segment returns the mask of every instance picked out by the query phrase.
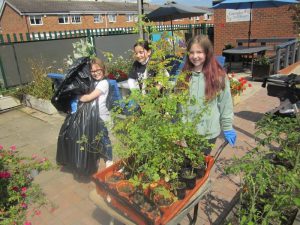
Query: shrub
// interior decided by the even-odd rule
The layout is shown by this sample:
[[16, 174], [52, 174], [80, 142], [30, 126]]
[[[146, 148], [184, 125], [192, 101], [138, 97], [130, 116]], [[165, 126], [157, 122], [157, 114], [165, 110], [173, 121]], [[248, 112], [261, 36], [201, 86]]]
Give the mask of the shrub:
[[26, 219], [26, 214], [28, 207], [31, 204], [35, 210], [47, 203], [47, 201], [39, 185], [33, 182], [34, 177], [36, 172], [39, 172], [52, 169], [52, 164], [45, 158], [39, 158], [34, 155], [31, 157], [23, 157], [16, 151], [16, 147], [12, 146], [7, 150], [0, 145], [0, 224], [23, 224]]
[[25, 94], [28, 94], [41, 99], [49, 100], [52, 98], [53, 94], [52, 81], [51, 79], [47, 77], [47, 74], [51, 72], [55, 72], [53, 66], [48, 66], [41, 60], [28, 60], [31, 65], [33, 80], [28, 84], [24, 86], [20, 87], [16, 94], [20, 97]]

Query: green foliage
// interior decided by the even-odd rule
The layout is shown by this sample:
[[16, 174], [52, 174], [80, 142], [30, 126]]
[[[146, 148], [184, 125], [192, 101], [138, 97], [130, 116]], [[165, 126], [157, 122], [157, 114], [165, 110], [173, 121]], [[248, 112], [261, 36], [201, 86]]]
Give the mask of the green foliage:
[[94, 45], [88, 41], [88, 39], [85, 40], [81, 39], [78, 41], [72, 44], [73, 46], [73, 56], [69, 55], [67, 56], [66, 63], [69, 66], [73, 64], [76, 59], [83, 57], [91, 57], [91, 58], [95, 57]]
[[[132, 91], [130, 96], [125, 100], [128, 104], [130, 101], [134, 105], [130, 108], [131, 114], [123, 119], [118, 119], [118, 112], [113, 115], [114, 125], [113, 132], [118, 141], [114, 146], [114, 150], [120, 158], [125, 160], [129, 158], [131, 163], [126, 164], [130, 171], [132, 177], [143, 174], [149, 179], [149, 183], [163, 179], [167, 182], [175, 178], [183, 164], [185, 156], [193, 160], [209, 146], [205, 137], [198, 134], [196, 125], [201, 119], [202, 115], [205, 111], [207, 107], [198, 105], [199, 113], [192, 113], [189, 107], [194, 107], [198, 103], [194, 98], [191, 102], [188, 90], [175, 91], [174, 83], [170, 82], [165, 69], [170, 59], [166, 59], [166, 52], [164, 48], [160, 48], [162, 39], [156, 43], [152, 43], [151, 46], [153, 53], [147, 68], [157, 75], [144, 81], [146, 87], [144, 91]], [[178, 80], [184, 82], [186, 73], [179, 74]], [[183, 147], [177, 143], [181, 140], [186, 140], [187, 146]]]
[[270, 65], [270, 61], [269, 57], [265, 56], [261, 56], [256, 58], [255, 58], [253, 62], [254, 64], [259, 65]]
[[234, 48], [234, 47], [235, 46], [230, 43], [224, 45], [224, 50]]
[[107, 60], [106, 67], [107, 73], [117, 75], [119, 71], [121, 71], [128, 75], [129, 72], [133, 63], [133, 57], [132, 57], [128, 55], [133, 53], [131, 52], [133, 51], [129, 50], [129, 54], [124, 54], [128, 56], [125, 57], [121, 56], [116, 57], [110, 52], [103, 52], [103, 53]]
[[54, 71], [59, 70], [53, 66], [49, 66], [44, 64], [43, 60], [33, 60], [31, 59], [27, 61], [31, 64], [31, 69], [33, 78], [32, 82], [24, 86], [18, 87], [20, 88], [16, 91], [16, 95], [20, 97], [24, 94], [28, 94], [41, 99], [49, 100], [52, 98], [53, 94], [52, 83], [51, 79], [47, 77], [47, 74], [51, 72], [56, 72]]
[[0, 144], [0, 224], [22, 224], [26, 219], [27, 210], [29, 205], [36, 210], [48, 202], [43, 193], [39, 185], [35, 183], [33, 183], [34, 173], [49, 170], [53, 167], [49, 161], [45, 158], [38, 158], [35, 154], [31, 158], [19, 156], [15, 146], [11, 146], [9, 150], [5, 150]]
[[239, 216], [240, 224], [262, 224], [266, 225], [273, 224], [284, 224], [285, 216], [298, 206], [299, 208], [300, 192], [300, 168], [299, 164], [300, 156], [300, 149], [299, 145], [300, 139], [300, 121], [296, 118], [278, 118], [266, 117], [257, 123], [258, 130], [256, 135], [260, 139], [258, 146], [241, 159], [236, 160], [234, 164], [228, 167], [229, 172], [237, 174], [242, 174], [243, 179], [241, 196], [241, 207], [239, 211]]

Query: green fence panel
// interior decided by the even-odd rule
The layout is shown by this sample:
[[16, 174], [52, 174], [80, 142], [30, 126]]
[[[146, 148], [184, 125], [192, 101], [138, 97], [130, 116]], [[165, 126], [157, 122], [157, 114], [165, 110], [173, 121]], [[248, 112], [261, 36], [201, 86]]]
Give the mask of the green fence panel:
[[8, 34], [6, 35], [7, 39], [7, 43], [10, 43], [11, 41], [10, 35]]
[[19, 37], [21, 42], [24, 42], [23, 34], [21, 33], [19, 33]]
[[14, 32], [13, 35], [14, 42], [18, 42], [17, 36]]
[[26, 33], [26, 40], [29, 41], [31, 40], [30, 35], [29, 33]]

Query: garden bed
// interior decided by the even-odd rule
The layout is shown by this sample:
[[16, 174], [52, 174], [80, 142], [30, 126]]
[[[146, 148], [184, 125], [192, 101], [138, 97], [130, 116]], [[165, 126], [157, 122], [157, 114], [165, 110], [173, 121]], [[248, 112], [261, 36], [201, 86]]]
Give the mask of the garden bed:
[[23, 103], [27, 106], [35, 109], [48, 114], [54, 114], [58, 112], [54, 106], [52, 104], [50, 100], [40, 99], [30, 95], [26, 94], [27, 95], [24, 95]]

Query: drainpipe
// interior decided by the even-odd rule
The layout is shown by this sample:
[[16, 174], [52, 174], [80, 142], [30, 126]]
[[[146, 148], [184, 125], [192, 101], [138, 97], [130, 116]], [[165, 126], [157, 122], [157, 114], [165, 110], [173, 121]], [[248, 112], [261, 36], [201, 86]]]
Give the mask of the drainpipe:
[[143, 5], [143, 0], [137, 0], [138, 10], [138, 14], [139, 18], [138, 16], [139, 22], [138, 20], [139, 24], [139, 38], [141, 39], [145, 38], [143, 36], [143, 27], [141, 23], [141, 17], [140, 17], [143, 13], [143, 8], [142, 3]]

